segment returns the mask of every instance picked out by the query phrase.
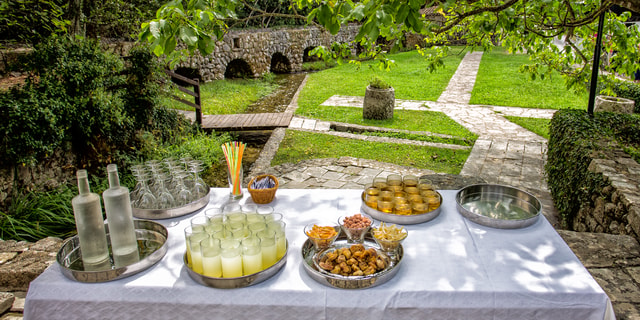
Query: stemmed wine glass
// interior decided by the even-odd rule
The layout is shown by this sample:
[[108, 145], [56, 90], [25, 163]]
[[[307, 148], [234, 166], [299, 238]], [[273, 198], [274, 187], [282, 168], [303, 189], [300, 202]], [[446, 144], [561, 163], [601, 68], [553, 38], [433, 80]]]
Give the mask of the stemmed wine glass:
[[208, 190], [204, 181], [200, 176], [200, 172], [204, 171], [202, 161], [198, 160], [191, 160], [189, 163], [189, 168], [193, 175], [193, 179], [194, 185], [192, 189], [193, 196], [197, 199], [199, 199], [206, 194]]

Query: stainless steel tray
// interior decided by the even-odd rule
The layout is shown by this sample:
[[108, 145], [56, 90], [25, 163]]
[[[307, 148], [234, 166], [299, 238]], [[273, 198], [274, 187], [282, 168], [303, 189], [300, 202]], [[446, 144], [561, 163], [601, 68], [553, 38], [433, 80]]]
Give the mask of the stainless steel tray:
[[183, 256], [183, 260], [187, 270], [187, 272], [192, 279], [200, 284], [211, 287], [216, 288], [226, 289], [241, 288], [260, 283], [274, 276], [279, 270], [283, 268], [286, 263], [289, 245], [287, 240], [287, 250], [282, 258], [270, 267], [257, 273], [240, 277], [230, 278], [225, 278], [209, 277], [198, 273], [192, 270], [187, 261], [186, 251]]
[[[86, 271], [82, 263], [78, 236], [72, 237], [63, 244], [57, 255], [57, 261], [61, 268], [63, 274], [70, 279], [82, 282], [93, 283], [104, 282], [121, 279], [136, 274], [149, 268], [155, 264], [163, 258], [167, 251], [168, 247], [166, 240], [168, 236], [168, 231], [164, 226], [156, 222], [147, 220], [134, 220], [134, 224], [139, 247], [140, 261], [124, 267], [116, 268], [111, 262], [109, 269], [94, 271]], [[104, 225], [108, 236], [108, 224]]]
[[[403, 257], [403, 248], [401, 244], [399, 247], [395, 257], [390, 257], [389, 265], [386, 269], [368, 276], [345, 276], [333, 274], [324, 271], [320, 271], [317, 267], [314, 258], [317, 253], [311, 241], [306, 240], [302, 247], [303, 267], [310, 277], [322, 284], [333, 287], [345, 289], [361, 289], [373, 287], [385, 283], [394, 277], [398, 271]], [[333, 247], [343, 247], [353, 245], [347, 242], [347, 237], [342, 233], [336, 240]], [[365, 247], [370, 247], [379, 248], [369, 233], [365, 238], [364, 243]]]
[[505, 229], [510, 229], [523, 228], [531, 225], [536, 222], [540, 215], [542, 207], [538, 199], [529, 193], [513, 187], [501, 185], [489, 184], [479, 184], [465, 187], [456, 194], [456, 205], [459, 213], [468, 219], [479, 224], [491, 227]]
[[209, 201], [209, 197], [211, 190], [210, 188], [207, 188], [207, 194], [199, 199], [188, 204], [183, 206], [169, 209], [142, 209], [133, 207], [133, 216], [138, 218], [145, 219], [166, 219], [173, 218], [181, 216], [186, 215], [199, 210], [203, 208], [207, 205]]
[[[361, 210], [376, 219], [382, 221], [386, 222], [406, 225], [413, 224], [417, 224], [427, 222], [436, 218], [440, 213], [442, 204], [442, 200], [439, 207], [434, 210], [422, 214], [408, 215], [401, 215], [383, 212], [372, 208], [366, 205], [364, 198], [364, 191], [361, 196]], [[440, 196], [441, 199], [443, 199], [441, 194], [436, 191]]]

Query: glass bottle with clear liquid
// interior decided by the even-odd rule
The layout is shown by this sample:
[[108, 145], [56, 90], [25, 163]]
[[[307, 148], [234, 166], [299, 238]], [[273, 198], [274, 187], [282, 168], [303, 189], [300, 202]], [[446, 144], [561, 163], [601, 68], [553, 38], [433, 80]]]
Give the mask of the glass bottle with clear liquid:
[[86, 170], [79, 170], [76, 172], [79, 194], [72, 199], [72, 203], [83, 264], [85, 270], [102, 270], [110, 268], [109, 254], [100, 198], [97, 193], [91, 193], [88, 179], [88, 175]]
[[109, 188], [102, 193], [109, 230], [113, 256], [116, 267], [123, 267], [139, 261], [138, 245], [133, 222], [132, 210], [128, 188], [120, 185], [116, 164], [109, 164], [107, 168], [109, 184]]

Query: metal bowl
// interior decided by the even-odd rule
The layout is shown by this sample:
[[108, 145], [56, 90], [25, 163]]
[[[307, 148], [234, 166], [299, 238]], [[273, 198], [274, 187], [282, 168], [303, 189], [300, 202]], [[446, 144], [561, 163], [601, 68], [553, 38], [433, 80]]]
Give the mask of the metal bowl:
[[274, 276], [279, 270], [283, 268], [286, 263], [288, 251], [288, 240], [287, 243], [287, 250], [282, 258], [270, 267], [254, 274], [239, 277], [229, 278], [225, 278], [209, 277], [198, 273], [192, 270], [190, 266], [188, 265], [186, 251], [183, 256], [183, 260], [189, 275], [192, 279], [200, 284], [211, 287], [225, 289], [241, 288], [260, 283]]
[[[400, 245], [394, 257], [389, 257], [389, 263], [387, 268], [371, 275], [365, 276], [344, 276], [329, 273], [317, 267], [317, 255], [322, 253], [317, 252], [311, 241], [307, 240], [302, 247], [303, 267], [309, 276], [320, 283], [328, 286], [345, 289], [361, 289], [373, 287], [387, 282], [395, 276], [399, 269], [403, 255], [403, 247]], [[343, 247], [353, 245], [347, 242], [347, 237], [344, 235], [340, 235], [332, 247]], [[368, 234], [365, 238], [364, 246], [368, 248], [371, 247], [379, 249], [373, 238]]]
[[[364, 191], [361, 196], [362, 203], [361, 208], [362, 211], [367, 214], [378, 220], [386, 222], [406, 225], [423, 223], [434, 219], [440, 214], [442, 203], [434, 210], [424, 213], [420, 214], [406, 215], [401, 215], [383, 212], [372, 208], [366, 205], [364, 198]], [[436, 191], [442, 200], [443, 199], [441, 194]]]
[[133, 207], [133, 216], [138, 218], [145, 219], [166, 219], [178, 217], [189, 214], [193, 212], [197, 211], [203, 208], [208, 204], [209, 200], [209, 196], [211, 192], [211, 188], [207, 188], [207, 192], [205, 196], [186, 205], [179, 207], [168, 209], [145, 209], [137, 208]]
[[[105, 282], [125, 278], [145, 270], [149, 268], [162, 259], [168, 250], [168, 246], [166, 242], [168, 235], [167, 229], [162, 225], [156, 222], [147, 220], [134, 220], [134, 224], [139, 247], [140, 261], [127, 266], [116, 268], [111, 261], [105, 270], [90, 271], [85, 269], [82, 262], [78, 236], [72, 237], [63, 244], [57, 255], [57, 261], [61, 268], [63, 274], [70, 279], [82, 282], [92, 283]], [[108, 225], [105, 223], [108, 239], [109, 235]]]
[[525, 191], [509, 186], [490, 184], [479, 184], [465, 187], [456, 194], [456, 203], [458, 211], [468, 219], [479, 224], [491, 227], [505, 229], [510, 229], [523, 228], [531, 225], [536, 222], [540, 215], [542, 207], [540, 201], [536, 197]]

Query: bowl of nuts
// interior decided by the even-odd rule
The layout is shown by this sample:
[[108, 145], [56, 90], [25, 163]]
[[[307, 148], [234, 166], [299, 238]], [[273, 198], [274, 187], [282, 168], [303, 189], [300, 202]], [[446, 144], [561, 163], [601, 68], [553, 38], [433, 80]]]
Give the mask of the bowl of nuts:
[[341, 216], [338, 221], [341, 228], [347, 237], [349, 243], [360, 244], [364, 242], [364, 237], [369, 231], [371, 227], [373, 221], [371, 217], [365, 214], [358, 213], [350, 216]]

